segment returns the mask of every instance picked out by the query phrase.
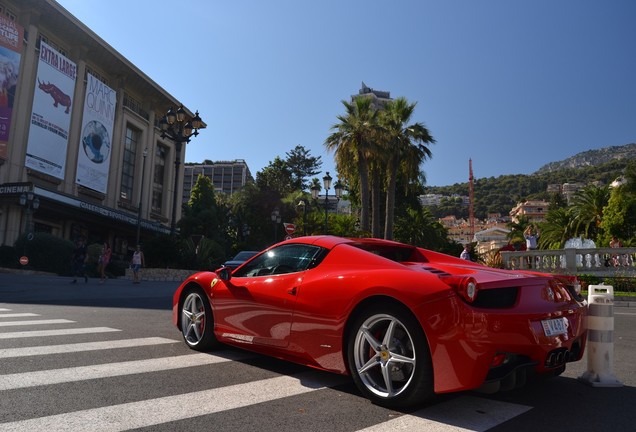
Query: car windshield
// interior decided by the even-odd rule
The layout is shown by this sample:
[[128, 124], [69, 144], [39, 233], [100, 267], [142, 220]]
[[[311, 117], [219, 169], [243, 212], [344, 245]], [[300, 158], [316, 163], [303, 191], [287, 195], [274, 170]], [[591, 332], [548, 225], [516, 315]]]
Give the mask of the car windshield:
[[250, 258], [258, 253], [259, 252], [251, 251], [240, 251], [233, 259], [233, 260], [238, 261], [244, 261]]

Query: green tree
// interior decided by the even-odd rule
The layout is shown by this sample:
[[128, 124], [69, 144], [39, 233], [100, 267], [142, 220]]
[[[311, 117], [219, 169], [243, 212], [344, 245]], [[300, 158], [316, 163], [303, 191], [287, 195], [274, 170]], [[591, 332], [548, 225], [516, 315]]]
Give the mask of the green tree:
[[574, 228], [574, 233], [578, 236], [582, 234], [589, 239], [596, 239], [597, 235], [601, 235], [601, 222], [603, 218], [603, 208], [607, 205], [609, 198], [609, 186], [596, 186], [592, 185], [584, 188], [576, 192], [571, 201], [572, 221]]
[[524, 232], [530, 223], [530, 220], [526, 215], [522, 215], [518, 217], [516, 222], [512, 221], [506, 224], [510, 231], [507, 236], [512, 244], [519, 243], [525, 243]]
[[268, 166], [264, 167], [262, 171], [258, 172], [256, 176], [256, 181], [257, 187], [261, 190], [265, 190], [276, 191], [280, 198], [290, 193], [293, 189], [293, 178], [291, 169], [287, 162], [278, 156], [276, 156], [273, 162], [271, 160]]
[[615, 235], [621, 240], [625, 246], [632, 245], [634, 237], [636, 237], [636, 194], [632, 194], [629, 189], [623, 185], [615, 188], [611, 191], [607, 206], [603, 209], [603, 218], [601, 222], [601, 227], [603, 231], [603, 237], [599, 239], [601, 244], [608, 245], [611, 237]]
[[291, 189], [300, 191], [307, 190], [308, 186], [306, 179], [319, 173], [322, 165], [321, 156], [316, 157], [310, 156], [310, 151], [302, 146], [298, 145], [293, 149], [286, 153], [286, 163], [290, 173], [291, 173]]
[[[195, 184], [192, 189], [189, 202], [183, 207], [184, 211], [184, 215], [178, 223], [181, 239], [201, 242], [202, 237], [208, 241], [216, 243], [216, 247], [210, 247], [210, 250], [224, 250], [228, 242], [227, 231], [228, 212], [226, 207], [219, 204], [215, 196], [214, 188], [211, 180], [207, 177], [203, 175], [199, 175]], [[181, 248], [186, 246], [182, 243]]]
[[408, 184], [411, 180], [419, 178], [420, 166], [425, 159], [430, 158], [432, 153], [426, 145], [434, 143], [434, 139], [426, 127], [420, 123], [414, 123], [410, 124], [416, 103], [409, 103], [406, 98], [398, 98], [387, 103], [381, 117], [383, 128], [381, 145], [385, 151], [381, 153], [386, 155], [386, 164], [387, 168], [385, 218], [384, 239], [393, 239], [394, 212], [397, 177], [401, 174]]
[[[345, 175], [348, 179], [355, 178], [359, 179], [360, 217], [360, 223], [363, 231], [369, 231], [370, 227], [369, 209], [370, 205], [369, 159], [371, 155], [377, 152], [373, 139], [380, 129], [378, 122], [378, 114], [372, 105], [372, 100], [368, 97], [357, 97], [351, 103], [342, 101], [347, 114], [337, 116], [338, 122], [331, 127], [332, 132], [325, 141], [326, 150], [334, 151], [338, 172]], [[350, 168], [356, 167], [355, 171]]]
[[539, 246], [544, 249], [559, 249], [564, 247], [566, 241], [571, 238], [576, 236], [573, 227], [572, 213], [569, 208], [561, 207], [556, 207], [548, 210], [545, 221], [541, 225], [541, 234], [539, 238]]
[[428, 208], [419, 208], [410, 208], [403, 214], [396, 217], [395, 238], [398, 241], [441, 252], [458, 255], [461, 250], [460, 245], [452, 244], [448, 241], [448, 233], [445, 227], [432, 214]]

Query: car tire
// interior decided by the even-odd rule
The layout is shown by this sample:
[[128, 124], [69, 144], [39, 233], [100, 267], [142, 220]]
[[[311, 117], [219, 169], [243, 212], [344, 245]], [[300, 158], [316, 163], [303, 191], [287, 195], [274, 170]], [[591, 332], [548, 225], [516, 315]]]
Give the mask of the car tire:
[[347, 345], [348, 366], [353, 379], [360, 392], [375, 404], [389, 408], [406, 408], [425, 402], [433, 396], [433, 372], [430, 352], [426, 337], [419, 323], [408, 309], [400, 305], [383, 303], [371, 306], [358, 313], [351, 324]]
[[180, 311], [180, 326], [184, 340], [190, 348], [199, 351], [208, 351], [220, 345], [213, 332], [214, 322], [209, 300], [203, 291], [199, 288], [190, 288], [183, 293]]

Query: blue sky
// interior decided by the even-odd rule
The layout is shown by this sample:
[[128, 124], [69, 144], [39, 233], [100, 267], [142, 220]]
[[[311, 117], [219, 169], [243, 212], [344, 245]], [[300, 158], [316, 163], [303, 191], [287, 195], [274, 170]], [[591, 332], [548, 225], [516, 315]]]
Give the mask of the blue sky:
[[548, 162], [561, 160], [582, 151], [636, 142], [636, 2], [631, 0], [392, 0], [267, 0], [184, 0], [180, 2], [161, 0], [58, 0], [60, 4], [192, 111], [198, 110], [208, 125], [186, 148], [186, 161], [245, 159], [253, 175], [299, 144], [323, 160], [322, 170], [336, 176], [332, 154], [323, 146], [337, 115], [344, 113], [342, 102], [360, 90], [362, 84], [418, 103], [412, 120], [424, 123], [438, 142], [430, 147], [434, 156], [422, 166], [431, 187], [468, 181], [468, 161], [472, 158], [475, 178], [532, 173]]

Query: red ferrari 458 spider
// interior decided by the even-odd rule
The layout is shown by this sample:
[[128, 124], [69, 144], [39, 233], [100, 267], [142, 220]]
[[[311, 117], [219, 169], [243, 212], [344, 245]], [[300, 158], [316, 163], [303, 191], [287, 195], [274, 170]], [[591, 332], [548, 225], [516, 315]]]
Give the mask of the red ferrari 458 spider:
[[586, 303], [570, 280], [539, 273], [500, 270], [402, 243], [377, 239], [349, 239], [330, 236], [299, 237], [280, 243], [260, 253], [232, 271], [226, 268], [192, 275], [179, 286], [173, 297], [173, 322], [181, 331], [187, 345], [196, 350], [210, 350], [222, 343], [340, 374], [349, 374], [363, 395], [379, 405], [394, 408], [403, 408], [424, 402], [435, 394], [481, 388], [490, 391], [513, 388], [524, 383], [527, 371], [544, 375], [557, 375], [564, 371], [566, 363], [580, 360], [584, 351], [587, 332], [584, 323]]

